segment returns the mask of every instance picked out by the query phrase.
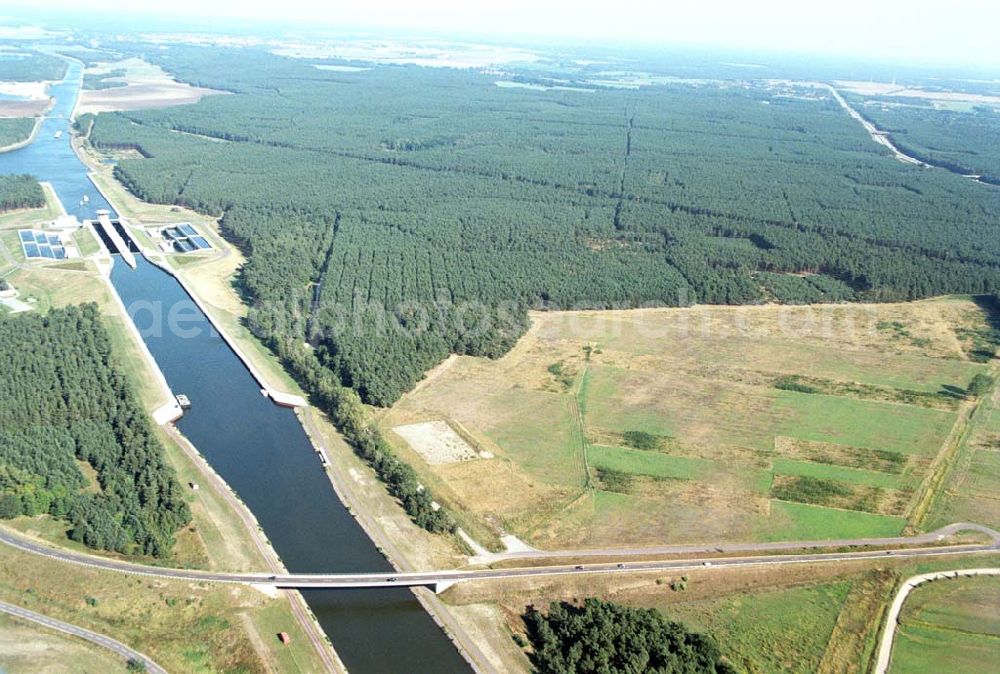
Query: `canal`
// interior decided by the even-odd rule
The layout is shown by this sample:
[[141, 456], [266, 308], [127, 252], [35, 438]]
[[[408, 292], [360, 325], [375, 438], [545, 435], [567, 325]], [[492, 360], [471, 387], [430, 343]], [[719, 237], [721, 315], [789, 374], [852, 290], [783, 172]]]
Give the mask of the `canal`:
[[[277, 406], [261, 395], [259, 385], [175, 279], [141, 257], [134, 271], [117, 259], [110, 278], [173, 391], [187, 394], [193, 406], [176, 424], [249, 507], [290, 572], [328, 572], [393, 571], [390, 566], [337, 497], [299, 421], [290, 409]], [[317, 590], [302, 593], [348, 669], [353, 673], [412, 672], [469, 672], [469, 666], [408, 590]], [[73, 61], [64, 81], [49, 88], [56, 101], [35, 142], [23, 148], [0, 156], [0, 174], [29, 173], [52, 184], [68, 212], [82, 218], [94, 217], [96, 210], [111, 207], [89, 181], [87, 169], [70, 147], [69, 120], [80, 87], [81, 65]]]

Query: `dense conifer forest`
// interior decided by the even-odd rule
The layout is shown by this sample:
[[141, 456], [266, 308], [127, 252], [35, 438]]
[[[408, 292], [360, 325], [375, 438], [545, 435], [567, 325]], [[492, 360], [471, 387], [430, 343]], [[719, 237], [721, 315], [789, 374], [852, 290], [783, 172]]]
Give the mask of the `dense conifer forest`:
[[922, 169], [895, 161], [827, 95], [742, 82], [682, 83], [629, 90], [595, 86], [589, 91], [539, 91], [495, 86], [496, 75], [451, 69], [383, 65], [359, 72], [333, 72], [257, 50], [172, 46], [143, 54], [182, 80], [234, 93], [171, 109], [99, 115], [89, 134], [95, 147], [137, 149], [143, 158], [122, 160], [115, 174], [133, 193], [150, 202], [181, 204], [222, 217], [223, 231], [249, 256], [241, 281], [255, 304], [251, 317], [260, 333], [309, 380], [322, 367], [333, 382], [356, 390], [365, 402], [388, 405], [450, 352], [497, 356], [508, 350], [526, 326], [526, 308], [609, 307], [722, 303], [908, 300], [950, 292], [989, 293], [1000, 287], [1000, 191], [943, 171]]
[[166, 464], [162, 448], [134, 392], [113, 361], [110, 338], [103, 327], [96, 304], [52, 310], [45, 317], [34, 313], [0, 318], [0, 456], [0, 517], [47, 514], [69, 523], [69, 537], [90, 547], [126, 553], [165, 556], [171, 551], [174, 532], [191, 519], [173, 470]]
[[30, 82], [45, 81], [57, 81], [63, 78], [67, 69], [67, 62], [63, 59], [47, 54], [35, 52], [11, 52], [0, 55], [0, 81]]
[[34, 118], [24, 117], [15, 117], [13, 118], [0, 118], [0, 147], [4, 147], [25, 141], [30, 137], [35, 124]]
[[1000, 111], [986, 106], [978, 106], [969, 111], [956, 111], [931, 107], [921, 100], [909, 100], [903, 105], [896, 101], [882, 101], [872, 98], [862, 109], [863, 114], [880, 128], [887, 131], [896, 145], [903, 151], [921, 160], [967, 175], [979, 175], [985, 181], [1000, 187]]
[[23, 208], [39, 208], [45, 206], [45, 197], [42, 187], [35, 178], [29, 175], [0, 175], [0, 212]]

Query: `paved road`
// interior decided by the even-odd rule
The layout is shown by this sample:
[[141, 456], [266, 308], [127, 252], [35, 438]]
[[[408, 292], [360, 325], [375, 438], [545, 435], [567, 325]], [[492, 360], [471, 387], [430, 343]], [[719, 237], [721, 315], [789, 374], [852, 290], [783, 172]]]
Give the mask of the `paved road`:
[[886, 132], [880, 130], [865, 118], [845, 100], [835, 88], [827, 84], [818, 85], [827, 89], [841, 106], [847, 111], [849, 115], [862, 125], [874, 141], [890, 150], [897, 159], [903, 162], [919, 166], [927, 166], [923, 161], [906, 154], [893, 144]]
[[[607, 573], [619, 574], [643, 571], [678, 571], [699, 568], [716, 568], [849, 561], [894, 557], [927, 557], [1000, 551], [1000, 532], [975, 524], [956, 523], [921, 537], [905, 538], [865, 539], [832, 542], [837, 547], [866, 547], [864, 550], [817, 553], [771, 554], [707, 558], [703, 557], [653, 561], [618, 563], [613, 562], [582, 565], [551, 565], [523, 568], [431, 571], [398, 573], [302, 574], [232, 573], [155, 567], [60, 549], [6, 530], [0, 530], [0, 542], [28, 553], [41, 555], [64, 562], [124, 573], [202, 582], [272, 585], [281, 588], [310, 588], [321, 589], [425, 586], [440, 591], [456, 583], [467, 581], [564, 575]], [[936, 541], [952, 533], [970, 530], [986, 534], [992, 539], [988, 543], [924, 547], [895, 547], [930, 540]], [[791, 542], [782, 544], [750, 544], [740, 547], [744, 550], [800, 550], [801, 543]]]
[[888, 614], [882, 636], [875, 670], [875, 674], [885, 674], [888, 670], [890, 664], [893, 641], [898, 622], [899, 615], [903, 605], [910, 592], [916, 587], [925, 582], [938, 579], [953, 578], [960, 576], [1000, 575], [1000, 568], [981, 568], [979, 569], [963, 569], [930, 573], [914, 576], [905, 580], [893, 601]]
[[0, 611], [27, 620], [37, 623], [60, 632], [81, 638], [111, 651], [119, 655], [127, 661], [140, 661], [144, 663], [148, 674], [167, 674], [166, 670], [161, 667], [147, 656], [111, 638], [74, 625], [60, 621], [38, 613], [4, 602], [0, 602]]
[[531, 550], [478, 554], [469, 559], [474, 563], [488, 564], [506, 560], [560, 558], [581, 559], [587, 557], [635, 557], [661, 555], [699, 554], [753, 552], [777, 552], [793, 550], [826, 549], [845, 547], [875, 546], [882, 547], [929, 544], [961, 531], [978, 531], [996, 540], [1000, 538], [1000, 533], [984, 526], [970, 523], [954, 523], [932, 532], [914, 536], [860, 539], [840, 539], [786, 542], [751, 543], [697, 544], [557, 550]]

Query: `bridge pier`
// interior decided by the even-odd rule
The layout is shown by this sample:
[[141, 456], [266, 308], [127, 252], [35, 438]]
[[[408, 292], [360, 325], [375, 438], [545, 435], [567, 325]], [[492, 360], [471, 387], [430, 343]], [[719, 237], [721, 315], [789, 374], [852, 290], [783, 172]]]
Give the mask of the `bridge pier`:
[[451, 587], [457, 583], [457, 581], [449, 580], [445, 581], [439, 581], [433, 584], [428, 586], [435, 594], [440, 594], [444, 592]]

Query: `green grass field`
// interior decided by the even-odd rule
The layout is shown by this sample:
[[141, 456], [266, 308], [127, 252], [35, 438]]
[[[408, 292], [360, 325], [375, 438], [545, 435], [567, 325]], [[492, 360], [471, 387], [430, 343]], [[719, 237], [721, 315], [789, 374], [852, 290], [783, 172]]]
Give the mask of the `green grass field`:
[[707, 478], [713, 472], [714, 463], [707, 460], [690, 457], [676, 456], [628, 448], [593, 445], [588, 448], [588, 457], [592, 466], [599, 469], [606, 469], [659, 478], [668, 478], [689, 480]]
[[773, 500], [771, 504], [771, 512], [761, 535], [762, 540], [811, 540], [876, 537], [898, 536], [907, 522], [903, 518], [862, 512], [835, 509], [801, 503], [796, 503]]
[[1000, 501], [996, 496], [1000, 489], [1000, 394], [996, 384], [991, 394], [984, 397], [970, 422], [968, 430], [960, 442], [954, 466], [936, 495], [926, 519], [926, 527], [931, 528], [955, 521], [973, 521], [996, 527], [1000, 525]]
[[800, 461], [777, 457], [773, 462], [774, 473], [783, 475], [811, 477], [834, 480], [864, 485], [893, 489], [904, 486], [908, 481], [901, 476], [882, 472], [863, 470], [835, 465], [805, 461]]
[[81, 256], [86, 257], [97, 253], [100, 249], [99, 243], [91, 232], [86, 229], [80, 229], [74, 235], [74, 239], [77, 244]]
[[891, 674], [935, 674], [946, 671], [973, 674], [995, 672], [1000, 645], [1000, 580], [995, 577], [978, 577], [934, 581], [921, 586], [912, 592], [904, 606], [895, 639], [890, 667]]
[[684, 622], [693, 628], [712, 634], [720, 644], [723, 652], [740, 670], [750, 674], [809, 673], [816, 672], [852, 583], [846, 581], [808, 587], [774, 590], [700, 601], [666, 605], [658, 607], [667, 618]]
[[936, 454], [956, 419], [955, 413], [905, 405], [784, 391], [777, 391], [775, 405], [777, 409], [788, 413], [786, 420], [779, 428], [780, 434], [803, 439], [831, 442], [858, 447], [876, 448], [926, 456]]

